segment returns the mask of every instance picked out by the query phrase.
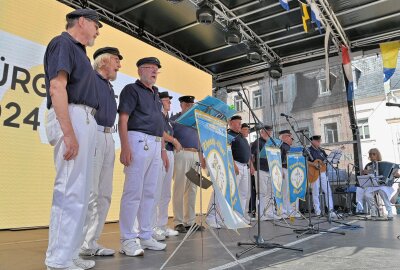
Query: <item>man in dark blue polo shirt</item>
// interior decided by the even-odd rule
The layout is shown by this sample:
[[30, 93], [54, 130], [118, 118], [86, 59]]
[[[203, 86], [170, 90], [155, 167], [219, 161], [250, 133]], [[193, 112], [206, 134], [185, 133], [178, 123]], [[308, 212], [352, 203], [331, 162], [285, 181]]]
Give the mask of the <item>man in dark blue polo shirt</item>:
[[[143, 249], [161, 250], [165, 249], [166, 245], [158, 242], [152, 237], [153, 227], [151, 210], [153, 209], [158, 179], [164, 161], [168, 171], [166, 151], [162, 138], [164, 131], [164, 122], [162, 112], [162, 105], [158, 95], [158, 88], [154, 86], [156, 82], [158, 71], [161, 66], [160, 61], [154, 57], [141, 58], [137, 63], [138, 72], [140, 79], [133, 83], [126, 85], [120, 95], [120, 101], [118, 109], [119, 115], [119, 134], [121, 142], [120, 162], [124, 165], [125, 180], [120, 209], [121, 252], [129, 256], [137, 256], [145, 254]], [[138, 222], [138, 232], [133, 228], [136, 217]]]
[[[315, 181], [311, 184], [313, 201], [314, 209], [315, 213], [317, 216], [321, 215], [320, 202], [319, 196], [320, 192], [320, 184], [325, 196], [325, 201], [327, 208], [329, 203], [329, 209], [330, 215], [333, 208], [333, 202], [331, 190], [326, 174], [326, 170], [324, 171], [320, 171], [320, 177]], [[312, 156], [313, 160], [308, 160], [315, 162], [316, 160], [323, 161], [326, 159], [327, 155], [324, 150], [320, 148], [321, 140], [321, 135], [315, 135], [310, 138], [311, 144], [309, 148], [308, 148]]]
[[194, 183], [187, 179], [186, 174], [191, 168], [197, 168], [199, 161], [199, 139], [197, 130], [191, 127], [185, 126], [174, 122], [177, 118], [187, 111], [193, 106], [195, 98], [194, 96], [181, 96], [179, 100], [182, 111], [179, 113], [171, 117], [171, 122], [173, 123], [174, 137], [182, 144], [182, 151], [175, 153], [174, 170], [173, 200], [174, 224], [177, 231], [181, 233], [185, 233], [189, 227], [195, 223], [195, 206], [197, 187]]
[[[259, 167], [260, 174], [259, 185], [257, 189], [260, 194], [260, 214], [261, 212], [260, 220], [265, 220], [280, 219], [280, 216], [277, 216], [275, 212], [274, 201], [272, 194], [272, 185], [269, 170], [268, 162], [267, 158], [260, 157], [260, 169]], [[259, 152], [261, 152], [267, 142], [272, 138], [272, 134], [273, 130], [272, 126], [266, 125], [260, 131], [260, 136], [258, 144], [257, 140], [252, 143], [251, 152], [253, 156], [253, 160], [255, 168], [257, 169], [257, 158], [258, 154], [257, 147], [257, 143], [259, 146]], [[258, 182], [256, 178], [256, 185]], [[257, 176], [257, 172], [255, 175]]]
[[113, 88], [110, 82], [116, 79], [119, 68], [121, 68], [120, 61], [123, 58], [117, 48], [109, 47], [97, 49], [93, 56], [94, 62], [93, 66], [96, 72], [96, 84], [97, 94], [100, 105], [99, 110], [96, 112], [95, 117], [97, 124], [96, 149], [94, 163], [94, 174], [91, 191], [87, 216], [85, 224], [86, 234], [85, 240], [80, 250], [80, 255], [93, 256], [108, 256], [112, 255], [116, 252], [111, 249], [103, 247], [98, 243], [107, 215], [111, 201], [113, 173], [114, 169], [115, 151], [114, 139], [112, 133], [116, 132], [113, 127], [115, 122], [117, 111], [117, 106]]
[[49, 141], [54, 147], [54, 161], [56, 169], [56, 174], [51, 212], [49, 235], [49, 243], [46, 255], [46, 261], [47, 269], [73, 269], [78, 270], [91, 268], [95, 265], [94, 261], [85, 261], [75, 256], [84, 239], [82, 233], [88, 207], [89, 194], [93, 172], [93, 158], [95, 150], [95, 142], [97, 126], [94, 115], [99, 106], [95, 84], [95, 74], [86, 53], [86, 46], [92, 46], [99, 33], [100, 24], [98, 15], [95, 11], [87, 9], [78, 9], [66, 15], [67, 24], [66, 31], [51, 40], [47, 47], [44, 58], [44, 62], [48, 115], [46, 126]]
[[[232, 153], [234, 164], [236, 176], [237, 187], [242, 209], [243, 209], [244, 217], [248, 222], [250, 219], [246, 214], [246, 207], [248, 204], [248, 200], [250, 196], [249, 190], [250, 190], [250, 174], [252, 175], [254, 172], [254, 168], [251, 162], [251, 153], [249, 144], [247, 140], [241, 133], [241, 116], [235, 115], [230, 119], [229, 124], [228, 135], [232, 136], [233, 138], [231, 145]], [[249, 169], [250, 167], [250, 173], [249, 175]]]

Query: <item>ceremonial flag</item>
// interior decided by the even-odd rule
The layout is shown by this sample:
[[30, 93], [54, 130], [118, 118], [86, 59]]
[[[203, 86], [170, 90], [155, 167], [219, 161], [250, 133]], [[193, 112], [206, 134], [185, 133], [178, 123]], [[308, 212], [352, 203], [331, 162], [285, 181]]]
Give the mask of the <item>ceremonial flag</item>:
[[380, 46], [382, 56], [383, 68], [384, 78], [384, 82], [386, 82], [391, 78], [395, 71], [397, 65], [398, 53], [400, 45], [400, 41], [391, 41], [393, 42], [381, 43]]
[[311, 11], [311, 20], [316, 24], [318, 28], [320, 33], [322, 33], [321, 26], [322, 24], [320, 12], [318, 7], [315, 3], [315, 2], [311, 0], [307, 0], [307, 1], [310, 5]]
[[289, 152], [287, 159], [288, 176], [290, 200], [291, 204], [297, 201], [297, 199], [305, 200], [306, 187], [307, 181], [305, 164], [305, 158], [301, 152]]
[[[229, 167], [228, 164], [228, 150], [227, 141], [226, 122], [220, 120], [198, 110], [194, 110], [194, 114], [201, 146], [205, 157], [206, 163], [214, 189], [216, 201], [216, 206], [225, 226], [229, 229], [235, 229], [249, 227], [240, 216], [243, 216], [243, 211], [240, 207], [240, 203], [236, 184], [235, 175]], [[235, 205], [232, 204], [232, 198], [233, 198]]]
[[347, 101], [351, 101], [352, 102], [354, 98], [354, 92], [353, 79], [351, 62], [349, 52], [347, 47], [343, 45], [342, 46], [342, 60], [344, 76], [346, 89], [347, 97]]
[[330, 29], [329, 24], [326, 29], [324, 45], [325, 47], [325, 69], [326, 89], [332, 90], [331, 88], [332, 84], [330, 82], [331, 77], [330, 75], [329, 56], [329, 51], [331, 46], [332, 38], [331, 31], [332, 33], [331, 27]]
[[282, 185], [282, 177], [283, 179], [282, 171], [281, 152], [279, 148], [265, 147], [266, 149], [268, 164], [270, 170], [270, 176], [272, 183], [273, 191], [277, 207], [278, 216], [279, 215], [280, 215], [282, 211], [283, 204]]
[[308, 33], [311, 28], [313, 28], [311, 24], [310, 18], [309, 15], [307, 8], [307, 5], [301, 2], [298, 3], [300, 3], [300, 7], [302, 18], [303, 28], [306, 33]]
[[289, 7], [288, 0], [279, 0], [280, 3], [283, 8], [288, 11], [289, 9]]

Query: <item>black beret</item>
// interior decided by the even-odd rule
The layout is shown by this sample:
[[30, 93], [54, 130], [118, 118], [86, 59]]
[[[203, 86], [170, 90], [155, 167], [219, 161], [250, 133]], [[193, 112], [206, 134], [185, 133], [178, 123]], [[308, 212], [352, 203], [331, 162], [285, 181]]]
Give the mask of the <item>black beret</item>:
[[66, 15], [66, 19], [72, 19], [82, 17], [84, 17], [97, 23], [100, 29], [102, 26], [102, 25], [99, 20], [99, 17], [97, 12], [91, 9], [77, 9], [71, 12]]
[[161, 68], [161, 65], [159, 59], [155, 57], [147, 57], [145, 58], [139, 59], [136, 64], [137, 67], [139, 67], [144, 64], [153, 64], [158, 66], [158, 68]]
[[291, 131], [287, 129], [285, 130], [283, 130], [279, 131], [279, 135], [286, 134], [291, 134]]
[[319, 135], [315, 135], [311, 137], [310, 136], [310, 140], [318, 140], [316, 141], [321, 140], [321, 136]]
[[102, 54], [107, 54], [105, 53], [111, 54], [117, 56], [121, 61], [123, 58], [118, 49], [114, 47], [104, 47], [104, 48], [97, 49], [93, 55], [93, 59], [94, 59]]
[[272, 130], [273, 128], [273, 126], [268, 125], [264, 125], [263, 129], [268, 130]]
[[239, 115], [235, 115], [230, 118], [231, 122], [233, 120], [242, 120], [242, 117]]
[[244, 122], [241, 126], [241, 128], [250, 128], [249, 124], [245, 123]]
[[193, 96], [182, 96], [178, 98], [179, 102], [192, 103], [194, 103], [195, 97]]
[[168, 91], [163, 91], [165, 92], [160, 92], [159, 94], [159, 98], [162, 99], [163, 98], [167, 98], [172, 99], [173, 97], [169, 95]]

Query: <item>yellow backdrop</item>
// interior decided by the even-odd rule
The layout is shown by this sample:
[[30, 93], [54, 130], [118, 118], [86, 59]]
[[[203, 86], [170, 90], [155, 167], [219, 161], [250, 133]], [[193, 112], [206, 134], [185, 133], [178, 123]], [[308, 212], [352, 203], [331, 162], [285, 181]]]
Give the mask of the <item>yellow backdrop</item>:
[[[73, 9], [53, 0], [0, 0], [2, 13], [0, 17], [0, 170], [0, 229], [41, 226], [48, 225], [55, 171], [53, 164], [52, 147], [48, 144], [44, 129], [45, 107], [43, 69], [43, 57], [46, 46], [51, 39], [62, 32], [65, 26], [65, 15]], [[195, 95], [198, 101], [211, 93], [212, 83], [211, 76], [171, 56], [111, 27], [104, 25], [94, 47], [88, 49], [88, 55], [91, 59], [93, 53], [98, 47], [111, 46], [118, 47], [124, 57], [118, 78], [113, 84], [117, 95], [126, 83], [133, 82], [137, 76], [136, 62], [140, 57], [155, 56], [159, 58], [163, 66], [156, 85], [176, 96], [187, 94]], [[121, 165], [118, 161], [119, 151], [117, 149], [114, 178], [114, 192], [108, 220], [117, 220], [124, 178]], [[203, 206], [207, 206], [209, 195], [205, 193]], [[177, 108], [178, 99], [173, 99], [174, 107]]]

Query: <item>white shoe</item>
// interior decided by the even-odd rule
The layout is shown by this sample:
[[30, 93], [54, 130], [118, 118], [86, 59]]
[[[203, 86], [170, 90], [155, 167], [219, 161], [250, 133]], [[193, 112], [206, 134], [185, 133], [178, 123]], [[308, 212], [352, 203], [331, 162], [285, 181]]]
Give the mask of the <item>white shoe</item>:
[[77, 257], [79, 258], [73, 259], [73, 262], [75, 265], [76, 266], [86, 270], [86, 269], [90, 269], [94, 267], [95, 265], [95, 261], [91, 260], [85, 260], [81, 258]]
[[164, 241], [166, 238], [165, 231], [157, 227], [153, 229], [153, 233], [152, 236], [155, 240], [160, 241]]
[[389, 220], [393, 220], [393, 214], [391, 209], [390, 211], [388, 211], [387, 219]]
[[72, 265], [72, 266], [65, 268], [56, 268], [48, 266], [47, 265], [47, 270], [84, 270], [84, 269], [79, 267], [75, 265]]
[[170, 228], [167, 228], [165, 232], [165, 236], [167, 237], [174, 236], [178, 236], [179, 234], [179, 232]]
[[136, 238], [132, 239], [124, 240], [121, 244], [121, 248], [120, 253], [124, 254], [128, 256], [142, 256], [144, 255], [144, 251], [141, 246], [140, 242], [138, 238]]
[[166, 248], [166, 244], [158, 242], [153, 238], [149, 238], [151, 239], [141, 239], [141, 247], [142, 245], [143, 249], [158, 250], [164, 250]]
[[280, 220], [281, 218], [282, 217], [275, 214], [267, 214], [263, 216], [259, 219], [262, 221], [276, 220]]
[[103, 247], [104, 246], [97, 245], [97, 248], [90, 249], [86, 249], [82, 248], [80, 250], [79, 255], [84, 256], [112, 256], [115, 254], [115, 250]]
[[302, 216], [300, 213], [296, 212], [297, 213], [293, 216], [296, 218], [301, 218]]

